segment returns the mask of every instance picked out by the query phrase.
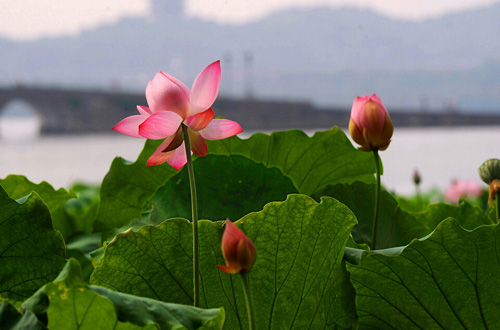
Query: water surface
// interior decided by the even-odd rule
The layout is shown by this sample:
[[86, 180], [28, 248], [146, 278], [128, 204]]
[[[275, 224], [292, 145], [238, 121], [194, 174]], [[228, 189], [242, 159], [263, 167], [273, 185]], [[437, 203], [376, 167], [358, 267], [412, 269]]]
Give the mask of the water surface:
[[[455, 179], [480, 181], [476, 169], [488, 158], [500, 158], [500, 127], [460, 127], [456, 128], [396, 128], [390, 148], [380, 153], [384, 166], [383, 184], [388, 188], [402, 194], [413, 194], [412, 172], [417, 168], [421, 174], [423, 191], [436, 187], [443, 189]], [[76, 181], [99, 184], [107, 172], [115, 155], [134, 161], [142, 149], [145, 140], [124, 136], [117, 133], [77, 136], [51, 136], [32, 139], [6, 140], [0, 141], [0, 178], [12, 174], [23, 174], [34, 182], [47, 181], [55, 187], [68, 187]], [[241, 137], [249, 137], [248, 132]], [[315, 132], [307, 131], [310, 135]]]

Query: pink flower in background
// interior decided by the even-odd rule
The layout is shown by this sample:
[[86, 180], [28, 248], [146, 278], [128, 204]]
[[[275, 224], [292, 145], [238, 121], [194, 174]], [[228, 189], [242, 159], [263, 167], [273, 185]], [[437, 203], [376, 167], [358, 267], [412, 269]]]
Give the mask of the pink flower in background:
[[166, 161], [178, 171], [187, 162], [183, 132], [181, 124], [185, 124], [188, 128], [191, 150], [195, 155], [203, 157], [207, 155], [207, 145], [205, 139], [216, 140], [227, 138], [242, 132], [240, 125], [234, 121], [223, 119], [213, 119], [215, 113], [211, 108], [218, 94], [221, 76], [220, 61], [217, 61], [205, 67], [195, 80], [191, 89], [175, 78], [163, 72], [158, 72], [146, 87], [146, 97], [149, 108], [144, 106], [136, 106], [140, 114], [128, 117], [119, 122], [113, 129], [121, 133], [134, 137], [158, 140], [165, 139], [162, 143], [148, 160], [147, 166], [159, 165]]
[[444, 195], [444, 199], [450, 202], [454, 203], [458, 203], [460, 198], [476, 197], [481, 196], [483, 192], [478, 181], [470, 181], [454, 180], [452, 184], [447, 188]]

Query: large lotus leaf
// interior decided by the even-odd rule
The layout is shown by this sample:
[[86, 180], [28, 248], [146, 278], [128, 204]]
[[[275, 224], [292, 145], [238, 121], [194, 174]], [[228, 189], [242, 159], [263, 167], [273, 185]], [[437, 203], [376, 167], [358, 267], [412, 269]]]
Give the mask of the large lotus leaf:
[[41, 286], [56, 277], [64, 265], [65, 261], [65, 246], [61, 234], [53, 229], [49, 210], [45, 204], [35, 192], [18, 202], [8, 197], [7, 193], [0, 186], [0, 297], [21, 301], [28, 297]]
[[56, 279], [42, 288], [22, 305], [23, 311], [35, 313], [42, 319], [48, 318], [48, 328], [65, 330], [66, 329], [147, 329], [221, 329], [224, 321], [224, 311], [220, 309], [205, 310], [193, 307], [166, 303], [116, 292], [100, 287], [86, 285], [82, 279], [78, 262], [71, 258]]
[[419, 223], [421, 223], [427, 227], [430, 233], [440, 222], [449, 217], [456, 219], [463, 228], [471, 230], [482, 225], [490, 225], [494, 223], [482, 209], [472, 205], [467, 200], [461, 200], [458, 206], [445, 203], [441, 203], [430, 205], [426, 211], [413, 214]]
[[99, 207], [96, 220], [94, 224], [95, 231], [105, 231], [120, 227], [135, 218], [140, 218], [147, 202], [156, 191], [160, 187], [170, 178], [178, 172], [167, 163], [157, 166], [146, 167], [147, 160], [152, 154], [162, 141], [147, 140], [143, 149], [136, 162], [130, 163], [119, 157], [115, 158], [110, 169], [102, 182], [100, 194], [101, 201]]
[[[297, 192], [290, 179], [286, 177], [276, 168], [268, 168], [249, 159], [241, 156], [226, 156], [208, 155], [207, 157], [197, 158], [193, 165], [196, 178], [199, 218], [221, 220], [228, 218], [233, 219], [238, 219], [251, 212], [261, 210], [266, 203], [274, 201], [286, 200], [286, 195]], [[173, 177], [161, 188], [157, 192], [150, 202], [153, 206], [152, 217], [162, 220], [175, 217], [183, 217], [191, 220], [191, 200], [189, 180], [187, 168], [184, 168], [180, 173]]]
[[208, 146], [210, 154], [218, 154], [225, 155], [232, 154], [242, 155], [266, 166], [279, 168], [286, 176], [290, 178], [299, 192], [308, 195], [330, 184], [345, 183], [350, 183], [355, 181], [374, 182], [375, 165], [372, 154], [355, 149], [344, 133], [337, 126], [330, 130], [315, 133], [313, 137], [309, 137], [301, 130], [292, 130], [273, 133], [269, 135], [258, 133], [245, 140], [239, 138], [235, 136], [224, 140], [208, 141]]
[[[429, 230], [422, 223], [406, 212], [400, 209], [397, 202], [393, 196], [386, 191], [381, 190], [380, 205], [377, 232], [377, 244], [376, 249], [380, 249], [408, 244], [412, 239], [422, 237], [430, 233], [434, 227]], [[372, 184], [367, 184], [360, 182], [356, 182], [352, 184], [342, 184], [326, 187], [312, 194], [317, 200], [322, 196], [330, 196], [335, 198], [350, 208], [356, 216], [359, 224], [352, 230], [352, 236], [357, 243], [371, 245], [375, 199], [375, 192], [376, 186]]]
[[500, 303], [500, 262], [498, 258], [500, 251], [500, 227], [495, 225], [479, 227], [473, 231], [463, 230], [455, 219], [449, 219], [442, 222], [431, 235], [424, 239], [415, 240], [405, 248], [394, 249], [384, 256], [385, 251], [365, 253], [359, 265], [348, 266], [351, 276], [351, 280], [356, 290], [356, 304], [361, 329], [500, 329], [498, 307]]
[[[257, 329], [268, 329], [323, 329], [337, 323], [344, 327], [350, 327], [355, 317], [352, 292], [345, 288], [346, 280], [342, 259], [347, 238], [356, 221], [354, 216], [347, 207], [333, 199], [326, 197], [319, 204], [305, 195], [290, 195], [285, 202], [275, 202], [267, 204], [262, 211], [249, 214], [235, 223], [254, 241], [257, 251], [257, 260], [249, 275], [257, 318]], [[146, 226], [136, 232], [130, 231], [120, 234], [107, 246], [103, 259], [92, 275], [91, 283], [115, 289], [119, 291], [177, 303], [192, 304], [192, 224], [185, 219], [170, 219], [157, 226]], [[240, 278], [220, 272], [215, 265], [224, 263], [220, 248], [224, 222], [203, 221], [199, 223], [200, 241], [201, 305], [209, 308], [223, 306], [226, 311], [226, 329], [247, 328], [246, 311]]]
[[48, 183], [44, 181], [38, 184], [36, 184], [28, 180], [25, 176], [19, 175], [10, 175], [3, 179], [0, 180], [0, 184], [10, 197], [15, 200], [20, 199], [28, 195], [33, 191], [35, 191], [45, 203], [50, 211], [54, 228], [62, 233], [63, 237], [66, 238], [72, 234], [75, 224], [70, 223], [62, 210], [65, 203], [70, 200], [77, 197], [73, 191], [68, 191], [62, 188], [56, 190]]
[[41, 330], [46, 328], [43, 325], [37, 318], [33, 313], [29, 312], [22, 314], [17, 311], [12, 305], [5, 301], [0, 303], [0, 329], [8, 330], [11, 329], [36, 330]]

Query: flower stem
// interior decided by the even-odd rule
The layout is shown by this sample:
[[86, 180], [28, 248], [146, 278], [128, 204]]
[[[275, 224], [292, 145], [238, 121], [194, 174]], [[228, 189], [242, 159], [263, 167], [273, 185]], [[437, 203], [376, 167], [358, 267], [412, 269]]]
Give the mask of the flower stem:
[[376, 169], [376, 177], [377, 181], [376, 186], [375, 205], [374, 212], [374, 216], [372, 232], [372, 250], [376, 250], [376, 244], [377, 228], [378, 218], [380, 199], [380, 166], [379, 162], [380, 162], [378, 151], [378, 149], [374, 149], [373, 152], [375, 161]]
[[418, 184], [416, 184], [416, 212], [419, 212], [421, 210], [422, 206], [422, 198], [421, 194], [420, 185]]
[[497, 220], [497, 225], [500, 221], [500, 192], [496, 192], [495, 195], [496, 212]]
[[245, 299], [249, 322], [249, 328], [250, 330], [254, 330], [256, 329], [255, 324], [255, 318], [254, 314], [253, 305], [248, 277], [249, 273], [247, 272], [243, 272], [245, 273], [240, 273], [242, 280], [244, 288]]
[[190, 184], [191, 200], [192, 215], [193, 235], [193, 274], [194, 296], [194, 306], [199, 307], [199, 261], [199, 245], [198, 222], [197, 199], [196, 186], [194, 173], [191, 154], [189, 137], [188, 132], [188, 127], [184, 124], [182, 124], [186, 153], [187, 161], [187, 165]]

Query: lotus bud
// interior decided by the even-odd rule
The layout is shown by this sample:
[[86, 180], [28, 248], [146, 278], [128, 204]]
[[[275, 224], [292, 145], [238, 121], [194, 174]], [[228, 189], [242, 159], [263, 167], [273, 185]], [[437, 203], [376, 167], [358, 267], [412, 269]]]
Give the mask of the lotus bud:
[[413, 176], [413, 180], [415, 184], [416, 185], [418, 186], [419, 185], [421, 181], [421, 177], [418, 171], [416, 170], [414, 170]]
[[218, 268], [225, 273], [232, 274], [244, 273], [250, 271], [256, 259], [256, 249], [252, 241], [235, 225], [228, 219], [226, 222], [226, 227], [222, 238], [221, 247], [224, 258], [226, 262], [225, 266], [221, 265], [217, 265]]
[[489, 185], [494, 179], [500, 180], [500, 160], [498, 159], [490, 159], [486, 161], [479, 167], [478, 171], [480, 176], [483, 181], [484, 182]]
[[366, 96], [356, 98], [353, 103], [349, 125], [349, 129], [352, 139], [361, 146], [360, 149], [364, 151], [381, 150], [385, 150], [389, 146], [393, 132], [393, 125], [388, 113], [381, 101], [379, 97], [374, 94], [370, 97]]

